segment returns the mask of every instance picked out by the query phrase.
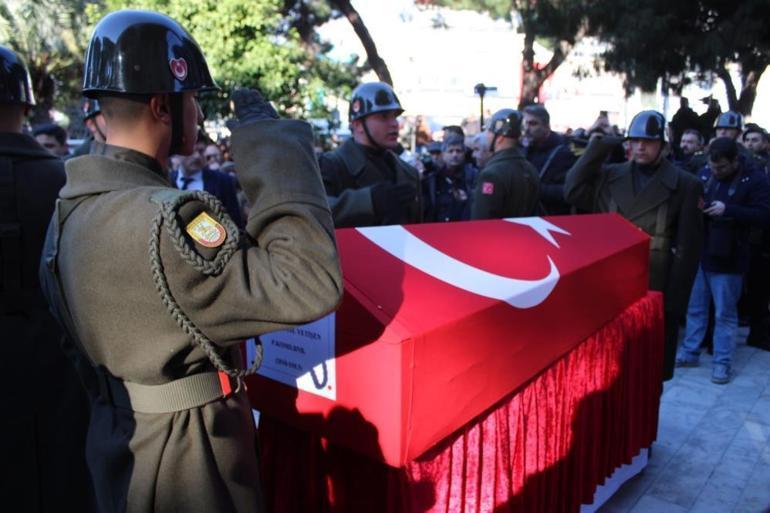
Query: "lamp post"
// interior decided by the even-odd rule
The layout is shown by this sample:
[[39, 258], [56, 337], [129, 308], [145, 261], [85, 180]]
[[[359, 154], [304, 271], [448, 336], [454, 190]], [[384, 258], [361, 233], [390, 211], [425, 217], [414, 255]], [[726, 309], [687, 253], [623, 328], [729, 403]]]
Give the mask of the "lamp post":
[[474, 93], [479, 95], [480, 99], [480, 124], [479, 128], [480, 132], [483, 131], [484, 123], [484, 97], [487, 92], [490, 91], [492, 92], [497, 91], [497, 87], [493, 86], [487, 86], [483, 83], [479, 83], [474, 86]]

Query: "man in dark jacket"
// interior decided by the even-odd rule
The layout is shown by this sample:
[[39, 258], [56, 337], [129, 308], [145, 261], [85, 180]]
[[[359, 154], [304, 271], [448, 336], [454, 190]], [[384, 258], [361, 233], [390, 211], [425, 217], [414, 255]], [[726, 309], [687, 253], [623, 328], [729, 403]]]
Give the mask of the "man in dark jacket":
[[87, 512], [95, 510], [90, 480], [85, 461], [85, 440], [88, 421], [88, 399], [73, 365], [67, 356], [75, 357], [70, 345], [65, 341], [41, 293], [37, 270], [46, 230], [59, 191], [65, 182], [63, 161], [46, 150], [30, 136], [22, 133], [22, 123], [34, 101], [28, 73], [22, 61], [9, 49], [0, 46], [0, 331], [3, 342], [3, 355], [0, 365], [0, 388], [2, 392], [3, 413], [0, 419], [0, 502], [4, 511], [49, 512], [66, 510]]
[[564, 215], [570, 213], [570, 207], [564, 200], [563, 188], [566, 172], [570, 169], [577, 159], [571, 150], [569, 141], [563, 136], [552, 131], [550, 127], [550, 115], [543, 105], [531, 105], [524, 108], [523, 113], [523, 123], [525, 146], [525, 155], [527, 159], [538, 171], [540, 182], [540, 202], [544, 214], [551, 215]]
[[352, 137], [336, 150], [320, 155], [319, 162], [328, 200], [336, 227], [369, 226], [414, 223], [422, 221], [423, 210], [419, 171], [398, 158], [393, 151], [398, 145], [398, 117], [404, 111], [390, 85], [380, 82], [360, 84], [353, 92], [349, 110], [349, 115]]
[[187, 166], [192, 162], [202, 163], [202, 157], [196, 150], [194, 157], [185, 159], [181, 172], [172, 171], [169, 177], [170, 183], [175, 187], [181, 190], [202, 190], [210, 193], [220, 200], [233, 221], [240, 228], [244, 226], [237, 194], [237, 186], [235, 178], [223, 172], [211, 169], [207, 166], [191, 168]]
[[703, 137], [696, 129], [686, 129], [681, 136], [679, 144], [680, 148], [679, 152], [679, 158], [673, 161], [675, 165], [693, 174], [697, 174], [703, 166], [706, 157], [703, 151], [704, 142]]
[[471, 219], [485, 219], [530, 216], [535, 214], [539, 200], [539, 180], [537, 170], [524, 157], [518, 147], [519, 139], [521, 135], [521, 113], [512, 109], [502, 109], [493, 115], [485, 132], [486, 142], [491, 156], [481, 171], [474, 194]]
[[715, 324], [713, 340], [714, 352], [712, 376], [712, 382], [719, 384], [729, 383], [738, 321], [737, 305], [741, 294], [743, 275], [748, 271], [750, 258], [750, 227], [766, 228], [770, 223], [770, 187], [765, 176], [739, 159], [738, 145], [732, 138], [724, 137], [712, 141], [709, 150], [709, 165], [700, 175], [705, 191], [705, 236], [702, 257], [688, 305], [686, 332], [677, 356], [677, 366], [697, 366], [700, 353], [700, 343], [705, 333], [708, 319], [709, 302], [713, 300], [715, 311]]
[[664, 379], [672, 379], [673, 373], [679, 322], [686, 309], [689, 293], [697, 268], [702, 244], [703, 222], [699, 204], [702, 200], [702, 184], [698, 178], [676, 167], [663, 157], [666, 148], [665, 131], [665, 118], [656, 111], [641, 111], [632, 120], [627, 134], [632, 150], [632, 160], [621, 164], [604, 165], [605, 158], [615, 147], [624, 141], [619, 137], [595, 136], [590, 142], [585, 152], [567, 174], [565, 185], [565, 199], [577, 208], [590, 212], [617, 212], [651, 236], [650, 257], [649, 289], [664, 292], [665, 338]]
[[423, 191], [426, 196], [424, 203], [426, 207], [425, 222], [440, 222], [464, 220], [470, 219], [472, 194], [474, 189], [478, 171], [472, 164], [467, 163], [465, 159], [466, 153], [463, 136], [451, 135], [442, 142], [442, 159], [443, 165], [438, 169], [427, 173], [423, 178]]

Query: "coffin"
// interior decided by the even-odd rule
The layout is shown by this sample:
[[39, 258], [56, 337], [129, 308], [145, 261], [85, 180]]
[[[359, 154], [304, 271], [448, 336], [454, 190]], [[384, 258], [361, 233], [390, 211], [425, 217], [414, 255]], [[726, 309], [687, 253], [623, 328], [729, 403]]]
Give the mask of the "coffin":
[[255, 409], [398, 468], [414, 459], [516, 390], [647, 293], [649, 236], [616, 214], [594, 215], [511, 219], [337, 230], [337, 241], [343, 270], [345, 294], [337, 313], [307, 326], [262, 336], [265, 357], [259, 374], [247, 379], [248, 394]]

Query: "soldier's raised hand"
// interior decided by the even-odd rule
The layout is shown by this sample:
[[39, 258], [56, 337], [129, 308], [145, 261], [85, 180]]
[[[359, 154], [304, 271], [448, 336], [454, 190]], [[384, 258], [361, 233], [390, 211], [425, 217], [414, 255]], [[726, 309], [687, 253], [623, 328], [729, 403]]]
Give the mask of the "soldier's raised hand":
[[278, 119], [279, 117], [272, 105], [265, 99], [259, 91], [249, 88], [236, 88], [231, 95], [231, 106], [236, 117], [234, 120], [228, 121], [227, 125], [229, 129], [263, 120]]

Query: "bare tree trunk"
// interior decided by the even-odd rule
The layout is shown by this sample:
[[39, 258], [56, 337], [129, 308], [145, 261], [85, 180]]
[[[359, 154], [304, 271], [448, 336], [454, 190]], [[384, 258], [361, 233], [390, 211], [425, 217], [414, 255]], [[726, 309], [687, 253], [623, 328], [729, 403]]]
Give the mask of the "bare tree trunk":
[[45, 67], [39, 68], [30, 65], [29, 69], [31, 77], [34, 95], [35, 95], [36, 105], [32, 110], [30, 121], [33, 125], [44, 123], [48, 123], [52, 122], [51, 111], [53, 108], [56, 85], [52, 77]]
[[535, 34], [525, 29], [524, 46], [522, 53], [522, 84], [519, 105], [518, 109], [522, 109], [528, 105], [535, 103], [541, 103], [540, 95], [540, 91], [544, 83], [565, 59], [570, 47], [568, 43], [564, 42], [560, 42], [556, 44], [552, 57], [546, 65], [539, 69], [535, 62], [534, 44]]
[[743, 85], [740, 96], [737, 102], [737, 107], [738, 111], [745, 115], [750, 115], [752, 112], [757, 93], [757, 86], [762, 75], [767, 68], [767, 64], [759, 66], [761, 67], [757, 70], [751, 70], [746, 73], [743, 73]]
[[391, 76], [388, 68], [385, 62], [379, 55], [375, 43], [362, 19], [357, 11], [352, 5], [350, 0], [329, 0], [331, 5], [341, 11], [349, 21], [365, 49], [368, 63], [377, 75], [380, 81], [393, 85]]
[[735, 86], [734, 85], [731, 77], [727, 69], [723, 66], [716, 70], [717, 75], [723, 82], [725, 86], [728, 99], [728, 109], [730, 110], [737, 111], [738, 99]]
[[520, 94], [519, 109], [521, 109], [527, 105], [537, 102], [541, 84], [538, 74], [534, 60], [535, 55], [533, 46], [535, 37], [534, 32], [528, 29], [525, 29], [524, 43], [522, 53], [522, 81]]

